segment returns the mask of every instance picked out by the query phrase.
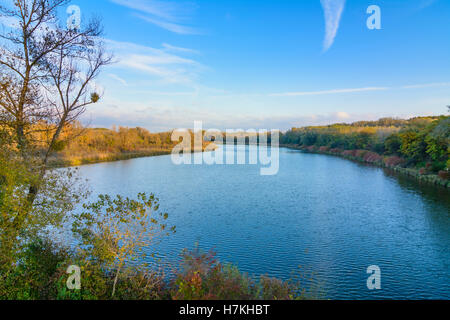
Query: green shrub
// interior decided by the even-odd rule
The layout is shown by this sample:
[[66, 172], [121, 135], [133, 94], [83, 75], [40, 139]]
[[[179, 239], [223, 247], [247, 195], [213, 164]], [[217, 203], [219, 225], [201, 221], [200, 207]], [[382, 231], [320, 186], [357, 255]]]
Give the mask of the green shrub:
[[4, 274], [4, 280], [0, 284], [0, 299], [29, 300], [42, 300], [53, 299], [57, 293], [57, 288], [54, 276], [60, 267], [68, 260], [69, 254], [67, 250], [54, 244], [49, 239], [34, 239], [20, 255], [19, 261], [14, 268]]

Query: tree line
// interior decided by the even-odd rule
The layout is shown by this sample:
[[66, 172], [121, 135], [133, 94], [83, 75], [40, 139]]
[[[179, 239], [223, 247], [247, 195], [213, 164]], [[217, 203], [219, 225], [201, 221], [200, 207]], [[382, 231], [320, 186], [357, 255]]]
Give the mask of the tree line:
[[336, 124], [325, 126], [316, 126], [292, 129], [282, 135], [281, 144], [294, 145], [313, 150], [331, 151], [335, 153], [344, 153], [346, 150], [348, 155], [356, 155], [357, 150], [361, 153], [370, 152], [381, 161], [383, 157], [390, 157], [405, 166], [437, 172], [448, 170], [450, 166], [450, 116], [441, 116], [439, 117], [418, 117], [406, 120], [387, 118], [376, 121], [366, 121], [349, 124]]
[[68, 166], [94, 162], [118, 160], [141, 156], [147, 156], [169, 154], [178, 142], [172, 140], [172, 132], [152, 133], [141, 127], [131, 128], [119, 126], [113, 126], [112, 129], [100, 128], [90, 128], [82, 126], [80, 123], [76, 122], [72, 124], [67, 125], [61, 134], [61, 139], [56, 142], [53, 148], [54, 152], [50, 158], [50, 164], [57, 166]]

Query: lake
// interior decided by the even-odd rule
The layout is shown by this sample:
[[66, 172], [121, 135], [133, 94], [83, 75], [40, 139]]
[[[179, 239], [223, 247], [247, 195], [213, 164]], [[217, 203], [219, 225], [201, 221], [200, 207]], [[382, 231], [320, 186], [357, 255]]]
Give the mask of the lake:
[[[170, 155], [82, 166], [79, 171], [83, 177], [88, 178], [94, 195], [105, 193], [133, 197], [139, 192], [154, 193], [161, 201], [161, 209], [169, 213], [169, 225], [177, 226], [177, 233], [164, 239], [158, 247], [163, 261], [176, 263], [183, 248], [193, 249], [197, 243], [204, 250], [215, 249], [221, 261], [235, 264], [243, 271], [256, 275], [264, 274], [285, 279], [290, 278], [293, 272], [303, 274], [313, 271], [314, 286], [329, 299], [450, 299], [450, 199], [448, 190], [420, 185], [415, 181], [393, 175], [382, 169], [363, 165], [336, 157], [304, 153], [300, 151], [280, 148], [279, 174], [272, 176], [261, 176], [258, 165], [173, 165]], [[381, 268], [381, 290], [370, 291], [367, 287], [367, 268], [373, 264]], [[244, 153], [257, 146], [236, 146], [238, 152]], [[226, 152], [232, 151], [235, 146], [222, 146]]]

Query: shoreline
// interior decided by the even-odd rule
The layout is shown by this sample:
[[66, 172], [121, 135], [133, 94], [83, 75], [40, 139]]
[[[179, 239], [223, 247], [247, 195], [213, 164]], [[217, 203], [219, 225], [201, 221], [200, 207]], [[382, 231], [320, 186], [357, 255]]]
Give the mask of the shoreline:
[[[142, 158], [162, 156], [171, 155], [173, 148], [169, 149], [147, 150], [122, 153], [99, 154], [95, 154], [84, 157], [75, 157], [71, 159], [66, 159], [63, 157], [55, 157], [49, 160], [49, 167], [54, 169], [58, 168], [62, 168], [75, 167], [85, 165], [101, 163], [121, 161]], [[200, 151], [199, 149], [195, 150], [190, 150], [192, 154], [200, 152], [206, 152], [205, 148]]]
[[85, 165], [101, 163], [121, 161], [135, 159], [140, 158], [160, 156], [167, 155], [171, 155], [171, 150], [154, 150], [152, 151], [147, 151], [124, 153], [113, 153], [105, 155], [95, 155], [89, 156], [84, 158], [64, 159], [64, 157], [55, 157], [49, 161], [49, 167], [54, 168], [60, 168], [75, 167]]
[[348, 155], [343, 155], [340, 153], [335, 153], [328, 151], [321, 151], [317, 148], [313, 151], [307, 149], [307, 147], [303, 147], [298, 145], [280, 144], [280, 147], [291, 149], [300, 150], [306, 153], [328, 155], [337, 157], [356, 162], [374, 166], [379, 168], [391, 170], [399, 174], [413, 179], [418, 182], [425, 183], [432, 186], [449, 190], [450, 188], [450, 180], [446, 180], [442, 179], [436, 174], [421, 174], [419, 170], [411, 168], [406, 168], [399, 166], [388, 166], [383, 162], [371, 163], [373, 162], [367, 162], [360, 158]]

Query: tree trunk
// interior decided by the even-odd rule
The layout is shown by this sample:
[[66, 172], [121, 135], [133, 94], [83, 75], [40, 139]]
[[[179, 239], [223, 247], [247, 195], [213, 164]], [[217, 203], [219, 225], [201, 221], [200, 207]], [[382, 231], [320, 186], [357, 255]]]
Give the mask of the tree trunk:
[[111, 295], [112, 299], [113, 298], [115, 294], [116, 288], [117, 283], [119, 275], [121, 268], [122, 267], [119, 267], [116, 274], [113, 285], [112, 297]]

